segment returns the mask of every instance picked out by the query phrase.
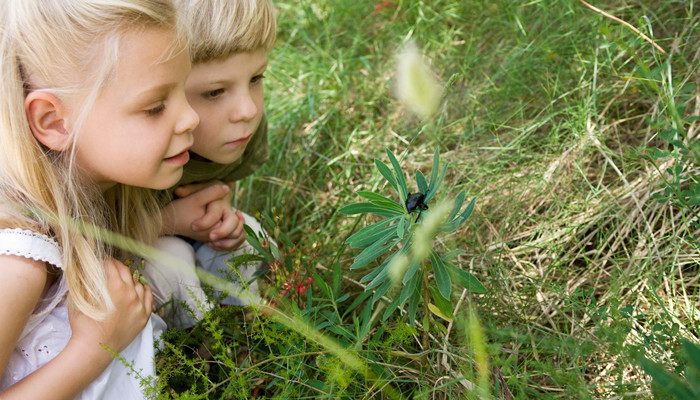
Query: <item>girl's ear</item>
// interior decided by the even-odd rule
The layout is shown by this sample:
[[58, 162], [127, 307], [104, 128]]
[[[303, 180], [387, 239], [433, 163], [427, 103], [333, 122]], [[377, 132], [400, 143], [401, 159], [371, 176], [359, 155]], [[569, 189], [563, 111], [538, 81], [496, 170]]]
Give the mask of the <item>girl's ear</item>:
[[40, 91], [35, 91], [27, 95], [24, 106], [28, 121], [32, 132], [36, 139], [45, 146], [56, 151], [62, 151], [67, 150], [70, 144], [69, 135], [65, 125], [66, 111], [61, 101], [55, 95]]

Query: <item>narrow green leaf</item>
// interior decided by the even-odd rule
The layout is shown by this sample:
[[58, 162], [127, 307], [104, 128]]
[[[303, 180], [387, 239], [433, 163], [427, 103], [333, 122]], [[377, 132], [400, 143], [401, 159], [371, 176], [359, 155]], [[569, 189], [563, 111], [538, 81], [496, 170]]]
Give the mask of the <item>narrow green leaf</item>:
[[348, 293], [345, 294], [336, 299], [336, 303], [341, 303], [348, 299], [350, 296], [350, 294]]
[[405, 212], [403, 205], [393, 200], [373, 192], [363, 191], [358, 191], [358, 194], [362, 197], [370, 201], [370, 203], [376, 205], [393, 209], [401, 212]]
[[451, 282], [450, 277], [447, 272], [444, 262], [434, 250], [431, 249], [430, 258], [434, 273], [437, 286], [440, 293], [444, 298], [449, 299], [451, 292]]
[[428, 306], [429, 310], [435, 315], [444, 320], [451, 323], [453, 320], [453, 318], [448, 316], [444, 313], [435, 305], [429, 302]]
[[413, 295], [414, 291], [418, 288], [418, 279], [422, 274], [413, 273], [413, 275], [403, 287], [399, 297], [402, 305], [409, 297]]
[[431, 177], [428, 189], [425, 193], [429, 193], [434, 191], [435, 185], [437, 181], [438, 174], [439, 170], [439, 161], [440, 163], [439, 149], [436, 149], [435, 154], [434, 152], [433, 163], [431, 173]]
[[314, 273], [314, 282], [321, 290], [326, 296], [327, 298], [332, 299], [333, 297], [331, 293], [330, 289], [321, 276], [320, 276], [316, 273]]
[[325, 393], [330, 392], [330, 390], [327, 385], [323, 382], [315, 379], [309, 379], [302, 383], [303, 384], [316, 389], [321, 393]]
[[358, 295], [348, 308], [343, 315], [343, 319], [345, 319], [351, 312], [371, 295], [371, 292], [363, 292], [359, 295]]
[[389, 223], [398, 218], [403, 218], [403, 215], [383, 220], [363, 228], [346, 239], [345, 243], [350, 245], [353, 248], [364, 248], [374, 243], [393, 229], [397, 229], [396, 225], [390, 225]]
[[397, 226], [397, 235], [399, 239], [403, 239], [405, 231], [405, 223], [406, 219], [407, 218], [403, 217], [401, 218], [400, 218], [398, 223]]
[[402, 282], [405, 286], [409, 280], [415, 275], [419, 268], [419, 263], [416, 259], [412, 258], [411, 261], [402, 281]]
[[378, 267], [374, 269], [366, 275], [362, 277], [359, 281], [360, 283], [364, 283], [372, 281], [381, 271], [381, 267], [385, 264], [384, 263]]
[[435, 305], [446, 318], [444, 319], [450, 319], [454, 318], [453, 310], [453, 306], [448, 296], [448, 298], [443, 297], [439, 290], [431, 286], [429, 289], [431, 293], [431, 297], [434, 299]]
[[473, 210], [476, 198], [473, 198], [468, 205], [464, 212], [458, 217], [448, 223], [442, 224], [439, 229], [439, 232], [452, 232], [456, 230], [471, 214]]
[[374, 303], [388, 292], [389, 289], [391, 288], [392, 284], [391, 280], [388, 279], [382, 283], [374, 292], [372, 299], [372, 303]]
[[340, 293], [342, 277], [342, 270], [341, 266], [339, 262], [335, 262], [333, 268], [333, 280], [332, 284], [333, 294], [336, 296]]
[[384, 235], [380, 237], [371, 245], [367, 247], [359, 254], [355, 257], [355, 261], [364, 257], [368, 254], [379, 248], [390, 240], [396, 237], [396, 233], [390, 229], [385, 231]]
[[389, 273], [389, 269], [388, 267], [389, 263], [384, 263], [379, 267], [379, 272], [370, 283], [366, 286], [365, 290], [370, 290], [376, 287], [385, 282], [389, 282], [390, 285], [392, 280], [388, 279]]
[[404, 203], [407, 198], [407, 188], [406, 183], [401, 167], [393, 153], [387, 148], [386, 152], [394, 169], [396, 176], [401, 202]]
[[264, 248], [258, 239], [256, 234], [254, 230], [250, 227], [248, 225], [244, 225], [244, 229], [246, 233], [246, 241], [261, 255], [269, 262], [273, 262], [275, 260], [271, 253]]
[[464, 288], [474, 293], [486, 293], [486, 290], [482, 283], [472, 274], [469, 272], [461, 269], [454, 265], [450, 263], [444, 262], [445, 266], [448, 273], [455, 284]]
[[[371, 317], [373, 308], [373, 304], [371, 302], [367, 302], [360, 315], [360, 320], [359, 327], [356, 329], [358, 333], [355, 342], [358, 347], [362, 343], [364, 339], [369, 333], [371, 329]], [[365, 292], [368, 296], [372, 294], [369, 292]]]
[[368, 247], [359, 254], [355, 259], [353, 263], [350, 267], [350, 270], [358, 269], [363, 267], [367, 265], [385, 253], [393, 247], [399, 240], [395, 240], [383, 246], [376, 248], [372, 246]]
[[443, 255], [442, 258], [445, 262], [446, 261], [459, 255], [467, 253], [465, 251], [460, 249], [456, 249], [456, 250], [451, 251]]
[[409, 322], [411, 326], [415, 326], [415, 321], [416, 313], [421, 296], [420, 290], [416, 290], [409, 300], [408, 308]]
[[416, 170], [416, 181], [419, 192], [424, 194], [428, 192], [428, 185], [426, 179], [424, 175], [420, 170]]
[[342, 214], [348, 215], [352, 215], [366, 213], [370, 213], [386, 217], [390, 217], [404, 213], [403, 209], [399, 214], [398, 210], [384, 206], [380, 206], [375, 204], [369, 203], [355, 203], [341, 208], [338, 212]]
[[431, 179], [430, 185], [430, 189], [426, 195], [424, 202], [427, 203], [433, 196], [437, 191], [443, 180], [446, 174], [449, 164], [446, 164], [444, 167], [442, 172], [440, 176], [435, 183], [434, 185], [432, 180]]
[[467, 219], [471, 214], [473, 211], [475, 204], [476, 197], [474, 197], [470, 202], [463, 213], [459, 216], [460, 221], [459, 223], [460, 225], [467, 220]]
[[400, 194], [397, 184], [396, 179], [388, 166], [383, 162], [375, 158], [375, 164], [377, 168], [383, 177], [393, 186], [396, 191]]
[[391, 316], [401, 303], [399, 297], [396, 297], [386, 308], [382, 318], [384, 322], [385, 321], [387, 320], [389, 316]]
[[355, 341], [355, 335], [351, 332], [345, 328], [343, 326], [336, 323], [329, 326], [328, 330], [332, 332], [342, 336], [349, 340], [351, 342]]
[[371, 205], [372, 204], [392, 210], [398, 213], [405, 213], [405, 207], [396, 202], [392, 200], [385, 201], [383, 200], [375, 200], [371, 201]]
[[446, 221], [451, 221], [456, 217], [462, 206], [464, 202], [466, 195], [466, 191], [462, 190], [457, 196], [454, 201], [454, 205], [452, 210]]
[[378, 194], [374, 192], [366, 191], [358, 191], [357, 194], [362, 197], [370, 201], [371, 202], [376, 201], [380, 201], [393, 202], [397, 204], [399, 204], [394, 201], [382, 195]]

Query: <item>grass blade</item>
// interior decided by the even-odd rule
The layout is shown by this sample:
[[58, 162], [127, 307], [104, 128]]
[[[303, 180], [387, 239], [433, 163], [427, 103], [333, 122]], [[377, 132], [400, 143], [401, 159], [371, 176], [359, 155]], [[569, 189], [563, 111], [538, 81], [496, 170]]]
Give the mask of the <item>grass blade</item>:
[[434, 250], [431, 249], [430, 258], [434, 273], [437, 286], [440, 293], [445, 299], [449, 299], [451, 292], [451, 280], [449, 275], [447, 272], [444, 262]]

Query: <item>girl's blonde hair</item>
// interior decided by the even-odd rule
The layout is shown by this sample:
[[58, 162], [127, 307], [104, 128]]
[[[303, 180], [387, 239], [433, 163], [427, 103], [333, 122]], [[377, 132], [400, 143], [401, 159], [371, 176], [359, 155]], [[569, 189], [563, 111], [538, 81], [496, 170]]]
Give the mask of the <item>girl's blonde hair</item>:
[[103, 195], [98, 188], [81, 182], [73, 164], [73, 151], [53, 151], [41, 145], [32, 134], [24, 111], [24, 98], [33, 90], [47, 91], [60, 99], [77, 98], [84, 99], [77, 125], [70, 134], [73, 141], [83, 119], [101, 90], [112, 77], [118, 61], [121, 37], [128, 31], [152, 28], [171, 29], [184, 39], [171, 0], [0, 0], [0, 58], [0, 166], [0, 228], [22, 228], [44, 233], [54, 238], [61, 248], [65, 269], [64, 274], [69, 290], [69, 301], [81, 311], [95, 318], [103, 318], [113, 305], [108, 293], [103, 264], [106, 257], [121, 255], [104, 241], [103, 229], [107, 228], [137, 240], [150, 242], [155, 239], [160, 223], [159, 210], [149, 190], [117, 185]]
[[190, 31], [189, 51], [192, 63], [196, 64], [223, 60], [236, 53], [256, 50], [260, 48], [268, 50], [273, 47], [276, 36], [276, 11], [270, 0], [175, 0], [182, 19]]

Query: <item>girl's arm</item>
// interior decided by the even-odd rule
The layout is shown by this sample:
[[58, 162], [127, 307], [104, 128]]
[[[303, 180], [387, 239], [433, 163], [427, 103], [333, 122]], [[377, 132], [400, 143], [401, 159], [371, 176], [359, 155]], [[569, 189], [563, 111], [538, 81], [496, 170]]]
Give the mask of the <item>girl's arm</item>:
[[47, 271], [45, 263], [18, 256], [0, 255], [0, 303], [4, 307], [0, 307], [0, 375], [3, 372], [19, 338], [28, 320], [39, 301], [45, 288], [47, 280]]
[[[76, 311], [71, 311], [70, 319], [72, 335], [65, 349], [48, 363], [0, 394], [0, 399], [72, 399], [101, 374], [113, 359], [110, 353], [102, 347], [102, 343], [117, 352], [122, 351], [144, 327], [153, 309], [153, 303], [150, 287], [134, 281], [128, 268], [121, 263], [112, 259], [105, 263], [110, 294], [116, 309], [102, 321], [96, 321]], [[4, 341], [2, 347], [8, 346], [10, 352], [15, 344]], [[21, 332], [28, 315], [19, 330]], [[23, 266], [15, 265], [13, 270]], [[3, 369], [8, 360], [4, 359]], [[5, 298], [5, 290], [0, 297]]]

